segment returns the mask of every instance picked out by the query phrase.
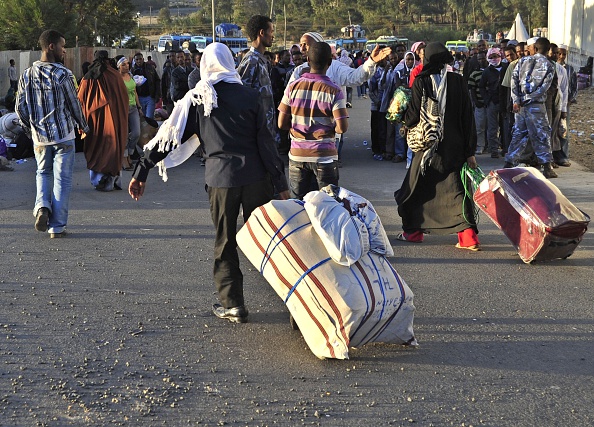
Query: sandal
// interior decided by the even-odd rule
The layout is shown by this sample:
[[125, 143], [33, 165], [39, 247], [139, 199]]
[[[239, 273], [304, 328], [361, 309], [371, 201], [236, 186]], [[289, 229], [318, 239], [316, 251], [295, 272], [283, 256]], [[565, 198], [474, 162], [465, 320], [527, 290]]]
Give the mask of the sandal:
[[475, 252], [477, 251], [481, 251], [480, 245], [479, 244], [468, 246], [461, 246], [458, 242], [455, 246], [456, 248], [468, 250]]
[[123, 161], [122, 168], [125, 171], [130, 171], [134, 170], [134, 165], [131, 160], [130, 156], [126, 156]]
[[134, 166], [131, 161], [127, 158], [123, 161], [122, 168], [125, 171], [130, 171], [134, 170]]

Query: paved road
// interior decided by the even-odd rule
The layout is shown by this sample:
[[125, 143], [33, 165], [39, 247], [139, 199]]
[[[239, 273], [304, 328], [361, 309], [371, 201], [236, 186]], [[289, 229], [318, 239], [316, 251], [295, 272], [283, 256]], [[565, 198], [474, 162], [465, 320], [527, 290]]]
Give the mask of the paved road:
[[[146, 196], [134, 203], [125, 192], [98, 193], [89, 186], [83, 155], [78, 153], [68, 238], [52, 240], [33, 229], [34, 161], [18, 165], [15, 172], [0, 174], [0, 330], [0, 426], [129, 425], [312, 425], [335, 426], [383, 425], [460, 426], [585, 426], [594, 424], [594, 237], [590, 231], [574, 255], [568, 260], [525, 266], [503, 235], [484, 215], [480, 219], [480, 236], [484, 250], [474, 254], [454, 249], [455, 236], [429, 236], [421, 246], [392, 241], [396, 255], [391, 261], [415, 293], [415, 331], [421, 347], [415, 350], [391, 345], [372, 345], [351, 351], [351, 361], [319, 360], [309, 351], [299, 333], [288, 328], [288, 314], [281, 300], [243, 258], [250, 323], [236, 326], [214, 318], [209, 310], [216, 297], [211, 279], [212, 232], [202, 170], [196, 158], [171, 171], [169, 182], [163, 183], [155, 172], [150, 176]], [[370, 199], [379, 211], [391, 239], [401, 229], [392, 194], [405, 176], [404, 165], [373, 161], [364, 140], [369, 138], [368, 100], [355, 100], [341, 174], [342, 185]], [[560, 171], [555, 184], [585, 212], [594, 213], [593, 175], [575, 166]], [[502, 162], [480, 157], [484, 170], [499, 167]]]

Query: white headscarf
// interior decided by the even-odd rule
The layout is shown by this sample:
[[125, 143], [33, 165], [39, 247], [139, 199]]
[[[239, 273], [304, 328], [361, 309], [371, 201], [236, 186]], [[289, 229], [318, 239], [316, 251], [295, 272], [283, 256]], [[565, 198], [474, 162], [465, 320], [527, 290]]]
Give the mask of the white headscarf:
[[207, 46], [204, 51], [200, 63], [200, 73], [201, 79], [192, 91], [196, 98], [195, 104], [204, 105], [204, 115], [209, 117], [213, 108], [218, 108], [217, 95], [213, 85], [221, 81], [229, 83], [243, 84], [235, 68], [235, 64], [230, 50], [225, 44], [215, 42]]
[[[404, 56], [402, 61], [403, 61], [404, 68], [410, 71], [415, 67], [417, 62], [415, 56], [414, 52], [411, 51], [407, 51]], [[413, 66], [410, 68], [406, 66], [406, 59], [408, 55], [412, 55], [413, 59]]]
[[145, 147], [145, 151], [150, 150], [158, 144], [160, 151], [172, 150], [165, 159], [157, 164], [161, 176], [167, 181], [166, 169], [177, 166], [187, 160], [201, 143], [195, 135], [182, 145], [181, 141], [188, 117], [188, 113], [192, 105], [204, 105], [204, 117], [209, 117], [213, 109], [218, 108], [217, 95], [214, 85], [221, 81], [236, 84], [243, 84], [235, 68], [235, 64], [231, 52], [227, 46], [221, 43], [215, 42], [205, 47], [200, 63], [200, 72], [201, 80], [197, 83], [195, 88], [190, 89], [182, 99], [176, 102], [170, 117], [163, 123], [156, 135]]

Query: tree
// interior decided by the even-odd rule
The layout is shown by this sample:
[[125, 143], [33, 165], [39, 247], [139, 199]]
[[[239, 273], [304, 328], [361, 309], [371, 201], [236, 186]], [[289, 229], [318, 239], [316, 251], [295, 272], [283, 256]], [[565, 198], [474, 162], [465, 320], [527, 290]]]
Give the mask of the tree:
[[83, 0], [76, 2], [69, 0], [0, 0], [0, 26], [2, 30], [0, 37], [0, 49], [29, 49], [36, 48], [39, 35], [46, 29], [53, 28], [63, 33], [69, 46], [75, 45], [76, 39], [80, 45], [94, 45], [98, 39], [108, 42], [113, 38], [129, 33], [135, 24], [133, 20], [134, 14], [132, 5], [129, 0]]
[[[215, 3], [215, 22], [216, 24], [224, 22], [233, 22], [234, 6], [234, 0], [217, 0]], [[211, 19], [211, 0], [196, 0], [203, 9], [205, 18], [209, 20]], [[242, 23], [237, 23], [238, 25], [242, 25]], [[253, 12], [253, 14], [257, 12]]]
[[55, 28], [63, 33], [67, 41], [72, 41], [75, 33], [73, 14], [65, 13], [58, 0], [3, 0], [0, 5], [0, 28], [2, 28], [0, 35], [0, 48], [8, 50], [23, 49], [38, 49], [38, 38], [43, 31], [50, 28]]
[[[270, 7], [266, 0], [233, 0], [232, 4], [233, 6], [233, 13], [232, 22], [244, 28], [250, 17], [257, 14], [262, 15], [269, 16], [270, 12]], [[276, 1], [274, 5], [278, 5]]]
[[158, 16], [158, 23], [161, 25], [165, 26], [169, 26], [171, 23], [171, 16], [170, 11], [168, 7], [165, 7], [160, 9]]
[[98, 2], [97, 8], [92, 15], [94, 23], [94, 29], [87, 25], [84, 29], [79, 27], [79, 31], [88, 31], [90, 34], [96, 27], [96, 36], [102, 40], [107, 41], [111, 44], [111, 40], [115, 38], [119, 38], [131, 33], [135, 25], [135, 10], [129, 0], [86, 0], [89, 2]]

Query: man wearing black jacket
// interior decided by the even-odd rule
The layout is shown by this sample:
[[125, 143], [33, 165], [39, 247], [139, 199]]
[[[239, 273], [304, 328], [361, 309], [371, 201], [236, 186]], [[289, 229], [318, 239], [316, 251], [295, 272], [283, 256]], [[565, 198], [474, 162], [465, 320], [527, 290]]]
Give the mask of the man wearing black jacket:
[[[183, 141], [195, 133], [204, 147], [206, 159], [205, 179], [210, 203], [212, 220], [215, 228], [214, 267], [214, 280], [218, 291], [220, 303], [213, 305], [214, 316], [238, 323], [247, 322], [248, 312], [244, 305], [243, 288], [243, 276], [239, 266], [236, 238], [237, 220], [241, 208], [246, 222], [252, 211], [271, 200], [275, 189], [280, 199], [287, 199], [289, 195], [283, 163], [278, 154], [273, 136], [267, 126], [266, 117], [267, 111], [262, 104], [260, 92], [242, 84], [241, 80], [235, 69], [231, 52], [223, 43], [211, 43], [204, 51], [200, 66], [201, 80], [192, 90], [198, 105], [187, 110], [187, 121], [175, 125], [167, 123], [162, 126], [173, 126], [167, 131], [186, 127], [179, 139]], [[137, 164], [129, 188], [129, 193], [136, 201], [143, 195], [149, 170], [168, 155], [169, 138], [165, 138], [144, 154]], [[172, 115], [176, 116], [185, 103], [178, 103]]]
[[499, 158], [499, 140], [498, 136], [499, 126], [499, 97], [500, 75], [502, 68], [501, 59], [501, 54], [499, 48], [492, 48], [488, 50], [487, 59], [490, 65], [484, 70], [479, 83], [479, 89], [485, 105], [487, 121], [487, 146], [492, 158]]
[[139, 75], [144, 77], [146, 81], [140, 85], [137, 85], [137, 91], [141, 107], [143, 111], [144, 117], [153, 118], [157, 100], [161, 97], [160, 79], [154, 67], [145, 61], [142, 53], [139, 52], [134, 55], [134, 65], [132, 71], [132, 75]]

